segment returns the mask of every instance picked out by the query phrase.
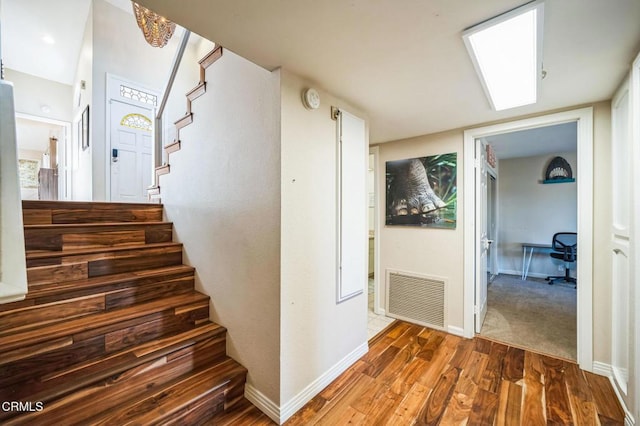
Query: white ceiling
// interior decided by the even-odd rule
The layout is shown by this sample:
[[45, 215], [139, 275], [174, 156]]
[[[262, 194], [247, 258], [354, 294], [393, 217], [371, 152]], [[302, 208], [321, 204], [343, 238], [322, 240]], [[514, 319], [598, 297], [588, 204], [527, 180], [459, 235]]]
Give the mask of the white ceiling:
[[[11, 69], [68, 85], [73, 84], [82, 40], [92, 0], [0, 0], [0, 6], [2, 21], [2, 54], [5, 67]], [[132, 15], [133, 11], [131, 0], [104, 0], [112, 5]], [[47, 34], [56, 41], [53, 45], [45, 43], [41, 38]], [[201, 38], [195, 33], [190, 36], [189, 43], [195, 43]], [[181, 36], [179, 30], [176, 36]]]
[[[548, 74], [542, 84], [539, 102], [535, 105], [497, 112], [491, 110], [464, 46], [461, 35], [464, 29], [522, 4], [525, 0], [409, 0], [399, 3], [393, 0], [282, 0], [278, 1], [190, 0], [188, 4], [171, 0], [139, 0], [162, 14], [268, 69], [283, 67], [310, 80], [315, 85], [341, 97], [369, 115], [371, 143], [378, 143], [545, 111], [609, 99], [627, 71], [640, 46], [640, 0], [545, 0], [544, 67]], [[2, 53], [6, 67], [68, 84], [73, 80], [81, 40], [91, 0], [0, 0], [2, 17]], [[130, 12], [129, 0], [106, 0]], [[53, 46], [45, 45], [40, 39], [48, 32], [57, 40]]]
[[557, 153], [575, 152], [577, 149], [577, 123], [575, 122], [561, 124], [495, 135], [484, 139], [491, 144], [498, 159], [539, 156], [548, 154]]
[[[73, 83], [84, 31], [90, 7], [91, 0], [1, 0], [2, 34], [2, 54], [5, 67], [36, 76], [69, 85]], [[53, 38], [54, 44], [50, 45], [41, 40], [45, 35]]]
[[283, 0], [279, 1], [191, 0], [187, 4], [170, 0], [139, 0], [154, 10], [268, 69], [284, 67], [343, 98], [369, 115], [371, 143], [394, 140], [570, 106], [610, 99], [640, 48], [640, 0], [546, 0], [544, 28], [544, 67], [547, 72], [537, 104], [499, 112], [492, 111], [466, 51], [461, 35], [464, 29], [523, 4], [527, 0], [409, 0], [400, 2], [392, 0]]

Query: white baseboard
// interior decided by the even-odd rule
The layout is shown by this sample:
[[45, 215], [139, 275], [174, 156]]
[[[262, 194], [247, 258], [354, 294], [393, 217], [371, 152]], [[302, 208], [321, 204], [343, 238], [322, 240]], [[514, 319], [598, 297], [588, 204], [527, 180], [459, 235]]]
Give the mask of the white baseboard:
[[625, 426], [635, 426], [635, 421], [633, 417], [629, 411], [627, 410], [625, 410]]
[[279, 425], [283, 423], [336, 378], [359, 359], [368, 352], [368, 343], [365, 342], [341, 360], [306, 387], [294, 397], [280, 407]]
[[377, 313], [374, 309], [374, 313], [376, 313], [378, 315], [382, 315], [386, 316], [386, 312], [385, 309], [381, 308], [378, 308]]
[[245, 397], [271, 419], [278, 424], [282, 424], [310, 400], [359, 359], [368, 352], [368, 343], [365, 342], [333, 366], [323, 374], [311, 383], [293, 398], [280, 407], [248, 382], [245, 386]]
[[624, 422], [625, 426], [635, 426], [635, 421], [632, 414], [628, 409], [624, 400], [616, 385], [612, 375], [610, 375], [609, 378], [611, 384], [625, 414], [625, 418]]
[[447, 328], [447, 332], [451, 334], [456, 335], [462, 337], [464, 337], [464, 329], [462, 328], [449, 325]]
[[245, 383], [245, 396], [251, 403], [257, 407], [270, 418], [275, 422], [279, 424], [280, 414], [280, 407], [249, 383]]
[[593, 364], [592, 373], [608, 377], [612, 377], [613, 373], [613, 372], [612, 368], [610, 364], [603, 363], [598, 361], [594, 361]]
[[635, 420], [632, 414], [628, 409], [624, 400], [617, 387], [613, 378], [613, 369], [610, 364], [604, 363], [597, 361], [593, 361], [593, 373], [596, 374], [608, 377], [610, 381], [612, 387], [622, 407], [625, 414], [625, 418], [624, 422], [625, 426], [635, 426]]

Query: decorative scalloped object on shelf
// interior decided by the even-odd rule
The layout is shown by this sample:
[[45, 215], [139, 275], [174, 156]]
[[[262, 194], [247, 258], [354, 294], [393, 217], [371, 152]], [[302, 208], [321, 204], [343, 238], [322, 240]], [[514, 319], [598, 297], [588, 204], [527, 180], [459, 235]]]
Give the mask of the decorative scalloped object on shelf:
[[545, 175], [545, 180], [541, 183], [547, 184], [560, 183], [575, 182], [575, 179], [573, 178], [572, 171], [570, 164], [563, 158], [559, 156], [555, 156], [551, 161], [547, 167]]

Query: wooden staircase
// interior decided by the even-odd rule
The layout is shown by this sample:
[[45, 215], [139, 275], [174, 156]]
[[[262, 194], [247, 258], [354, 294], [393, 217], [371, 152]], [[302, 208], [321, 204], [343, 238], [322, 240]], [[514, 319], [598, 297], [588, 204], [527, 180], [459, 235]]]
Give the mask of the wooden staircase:
[[60, 424], [124, 425], [131, 424], [224, 424], [224, 419], [231, 419], [234, 405], [246, 410], [247, 402], [243, 397], [246, 369], [226, 355], [226, 329], [209, 321], [209, 297], [194, 290], [194, 268], [182, 264], [182, 245], [172, 242], [172, 225], [162, 221], [162, 205], [149, 204], [23, 201], [23, 210], [29, 290], [26, 300], [0, 306], [0, 402], [22, 402], [19, 410], [0, 410], [0, 423], [4, 425], [25, 424], [51, 425]]
[[[168, 160], [171, 154], [181, 150], [180, 130], [185, 127], [193, 123], [193, 119], [192, 102], [206, 93], [206, 69], [223, 56], [223, 46], [217, 45], [214, 49], [204, 56], [199, 62], [199, 82], [186, 94], [187, 104], [187, 109], [186, 114], [174, 122], [175, 128], [175, 140], [163, 146], [165, 158]], [[155, 168], [155, 184], [147, 190], [148, 197], [151, 202], [160, 203], [161, 201], [159, 180], [160, 176], [170, 173], [170, 164], [167, 162], [162, 165]]]

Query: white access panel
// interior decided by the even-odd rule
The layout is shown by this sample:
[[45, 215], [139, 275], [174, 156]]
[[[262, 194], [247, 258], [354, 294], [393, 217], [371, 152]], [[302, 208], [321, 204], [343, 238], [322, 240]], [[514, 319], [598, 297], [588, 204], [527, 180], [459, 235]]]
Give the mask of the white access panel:
[[366, 143], [365, 124], [363, 120], [341, 110], [338, 119], [338, 269], [337, 303], [341, 302], [364, 292], [367, 282], [368, 248], [367, 205], [366, 180], [368, 157], [368, 148]]

